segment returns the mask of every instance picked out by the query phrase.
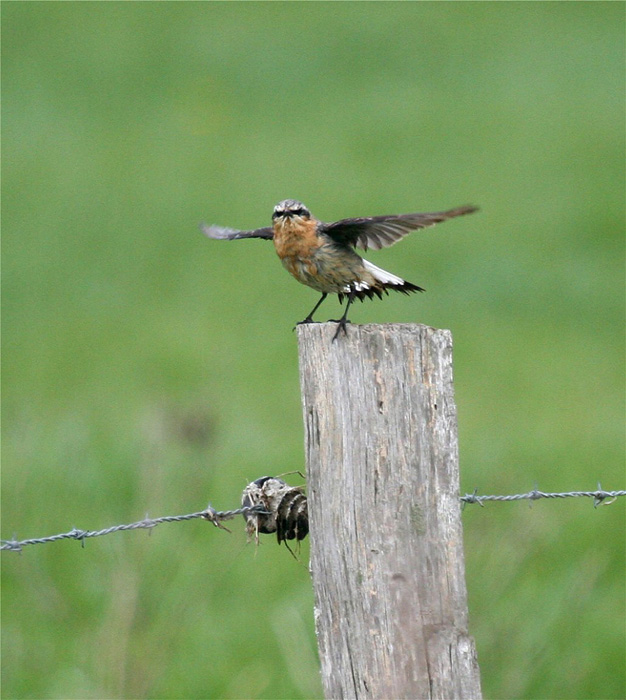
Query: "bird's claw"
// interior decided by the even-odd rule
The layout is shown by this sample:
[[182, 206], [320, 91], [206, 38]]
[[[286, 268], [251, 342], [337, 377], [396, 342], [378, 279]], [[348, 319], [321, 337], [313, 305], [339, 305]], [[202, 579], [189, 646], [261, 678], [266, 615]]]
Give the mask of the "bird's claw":
[[314, 323], [320, 323], [315, 321], [310, 317], [308, 317], [303, 320], [296, 323], [297, 324], [293, 327], [292, 331], [295, 331], [298, 326], [303, 325]]
[[333, 337], [332, 342], [334, 342], [338, 337], [341, 331], [347, 336], [347, 330], [346, 325], [351, 322], [347, 319], [342, 318], [338, 320], [334, 319], [331, 319], [332, 322], [337, 322], [338, 324], [336, 331]]

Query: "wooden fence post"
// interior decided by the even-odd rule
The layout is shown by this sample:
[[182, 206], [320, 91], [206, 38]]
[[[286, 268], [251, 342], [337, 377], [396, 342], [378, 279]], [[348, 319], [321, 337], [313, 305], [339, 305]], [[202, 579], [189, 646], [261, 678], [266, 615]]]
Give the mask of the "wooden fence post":
[[479, 671], [473, 639], [469, 636], [459, 492], [457, 426], [452, 377], [452, 341], [450, 332], [413, 324], [348, 326], [347, 336], [341, 335], [332, 343], [336, 323], [302, 325], [298, 327], [299, 359], [305, 430], [312, 575], [315, 594], [315, 617], [324, 691], [326, 699], [365, 698], [376, 700], [422, 699], [481, 699]]

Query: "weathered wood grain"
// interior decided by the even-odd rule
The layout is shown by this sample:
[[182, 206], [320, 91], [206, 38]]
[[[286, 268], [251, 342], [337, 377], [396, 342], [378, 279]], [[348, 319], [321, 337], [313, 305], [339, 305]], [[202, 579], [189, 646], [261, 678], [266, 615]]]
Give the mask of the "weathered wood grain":
[[474, 644], [468, 633], [462, 530], [460, 517], [457, 424], [452, 375], [452, 341], [450, 332], [412, 324], [348, 326], [348, 333], [332, 342], [336, 323], [299, 325], [298, 339], [305, 433], [311, 549], [311, 566], [315, 595], [315, 616], [325, 698], [370, 698], [378, 700], [433, 698], [444, 700], [481, 698], [479, 672]]

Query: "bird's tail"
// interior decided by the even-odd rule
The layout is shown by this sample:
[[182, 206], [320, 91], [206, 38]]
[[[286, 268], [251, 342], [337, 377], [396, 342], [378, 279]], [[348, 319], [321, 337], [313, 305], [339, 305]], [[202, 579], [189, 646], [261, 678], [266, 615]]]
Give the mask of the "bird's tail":
[[406, 281], [399, 277], [376, 266], [366, 260], [362, 260], [366, 268], [380, 284], [385, 291], [392, 289], [407, 294], [411, 292], [425, 291], [423, 288]]
[[[375, 295], [382, 299], [382, 293], [387, 294], [390, 289], [406, 294], [413, 292], [421, 292], [425, 291], [423, 288], [406, 281], [401, 278], [374, 265], [368, 261], [363, 259], [363, 263], [368, 272], [372, 275], [378, 284], [374, 286], [363, 282], [356, 284], [354, 289], [355, 297], [362, 301], [366, 298], [373, 298]], [[339, 294], [340, 302], [342, 299], [343, 294]]]

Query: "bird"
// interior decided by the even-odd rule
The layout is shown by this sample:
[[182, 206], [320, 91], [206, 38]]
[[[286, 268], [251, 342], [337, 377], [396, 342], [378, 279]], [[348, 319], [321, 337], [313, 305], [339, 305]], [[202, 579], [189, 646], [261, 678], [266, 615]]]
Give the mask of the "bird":
[[392, 290], [407, 294], [426, 290], [374, 265], [360, 256], [355, 248], [377, 250], [393, 245], [412, 231], [428, 227], [440, 222], [477, 211], [477, 207], [469, 205], [438, 212], [389, 215], [344, 219], [329, 223], [318, 220], [301, 201], [286, 198], [274, 207], [271, 226], [250, 230], [241, 230], [215, 225], [200, 224], [200, 228], [209, 239], [232, 240], [250, 238], [273, 240], [276, 252], [286, 270], [298, 281], [321, 293], [321, 297], [309, 314], [295, 325], [313, 323], [314, 314], [329, 294], [337, 294], [340, 303], [347, 299], [346, 308], [340, 319], [330, 319], [338, 324], [333, 339], [333, 343], [342, 331], [347, 335], [348, 311], [354, 299], [378, 298]]

